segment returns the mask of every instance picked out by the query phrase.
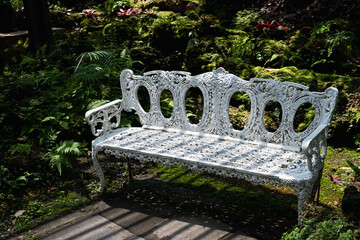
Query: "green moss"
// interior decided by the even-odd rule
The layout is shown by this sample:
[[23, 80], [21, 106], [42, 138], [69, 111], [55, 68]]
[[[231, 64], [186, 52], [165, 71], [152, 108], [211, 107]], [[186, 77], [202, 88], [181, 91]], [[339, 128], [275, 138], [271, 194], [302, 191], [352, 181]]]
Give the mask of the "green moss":
[[[355, 163], [359, 163], [360, 153], [350, 149], [344, 148], [340, 152], [332, 147], [328, 147], [327, 153], [327, 157], [325, 160], [325, 164], [323, 172], [323, 176], [321, 181], [320, 202], [327, 205], [331, 207], [337, 207], [341, 206], [341, 203], [347, 184], [353, 182], [355, 178], [355, 174], [349, 167], [345, 160], [353, 161], [351, 162]], [[340, 182], [334, 183], [331, 178], [332, 176], [334, 179], [334, 175], [340, 178]]]
[[14, 228], [15, 231], [22, 231], [29, 228], [45, 222], [49, 220], [62, 215], [68, 213], [72, 210], [77, 209], [89, 203], [91, 201], [87, 198], [79, 195], [73, 192], [69, 192], [66, 195], [64, 191], [63, 194], [55, 199], [49, 200], [44, 201], [36, 200], [29, 201], [26, 210], [26, 212], [17, 218]]
[[291, 214], [297, 215], [294, 206], [294, 198], [290, 197], [280, 197], [276, 194], [272, 196], [269, 192], [269, 189], [260, 187], [258, 188], [241, 180], [216, 177], [202, 173], [192, 173], [188, 170], [178, 167], [170, 168], [162, 167], [155, 173], [163, 180], [169, 181], [170, 184], [183, 187], [188, 188], [196, 192], [200, 199], [215, 198], [222, 202], [222, 203], [235, 211], [246, 213], [255, 213], [259, 215], [265, 213], [271, 215], [281, 215], [283, 216]]

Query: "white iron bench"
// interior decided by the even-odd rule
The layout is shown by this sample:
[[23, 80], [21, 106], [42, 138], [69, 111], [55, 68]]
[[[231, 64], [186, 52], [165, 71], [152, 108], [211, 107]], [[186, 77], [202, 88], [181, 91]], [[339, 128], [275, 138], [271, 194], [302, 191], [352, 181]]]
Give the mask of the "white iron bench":
[[[187, 72], [179, 71], [153, 71], [145, 73], [141, 76], [136, 75], [130, 70], [125, 70], [121, 73], [120, 80], [122, 92], [122, 100], [116, 100], [88, 111], [85, 116], [96, 139], [92, 141], [92, 159], [100, 180], [100, 192], [105, 188], [105, 181], [102, 169], [97, 159], [97, 154], [102, 151], [118, 158], [135, 159], [145, 162], [157, 162], [170, 166], [180, 166], [196, 171], [214, 173], [222, 176], [245, 179], [255, 184], [264, 183], [290, 186], [298, 195], [298, 215], [307, 200], [312, 200], [319, 189], [326, 154], [328, 129], [337, 99], [338, 89], [330, 87], [324, 92], [312, 92], [305, 86], [299, 84], [265, 79], [251, 79], [247, 81], [227, 72], [222, 67], [214, 71], [194, 76]], [[233, 94], [238, 91], [246, 93], [250, 97], [251, 107], [250, 119], [242, 131], [234, 129], [229, 118], [229, 103]], [[198, 124], [191, 124], [186, 114], [185, 103], [186, 92], [192, 87], [198, 87], [203, 95], [203, 114]], [[264, 111], [266, 104], [271, 101], [276, 101], [281, 104], [282, 113], [281, 124], [275, 132], [269, 132], [264, 125]], [[315, 109], [315, 115], [311, 124], [303, 131], [299, 133], [294, 130], [294, 120], [297, 109], [304, 103], [311, 103]], [[163, 90], [169, 90], [173, 96], [174, 108], [170, 118], [165, 118], [161, 112], [160, 97]], [[133, 127], [119, 128], [122, 110], [136, 112], [139, 116], [142, 127]], [[143, 85], [150, 94], [150, 111], [145, 112], [138, 100], [138, 88]]]

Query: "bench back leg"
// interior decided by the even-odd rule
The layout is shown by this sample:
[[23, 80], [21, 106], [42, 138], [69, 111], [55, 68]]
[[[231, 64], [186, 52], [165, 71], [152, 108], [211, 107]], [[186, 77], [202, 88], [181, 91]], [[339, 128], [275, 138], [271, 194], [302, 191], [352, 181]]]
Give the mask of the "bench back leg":
[[132, 171], [131, 162], [129, 157], [126, 157], [127, 169], [128, 174], [128, 178], [129, 182], [133, 181], [133, 176]]
[[319, 203], [320, 191], [321, 181], [323, 169], [322, 168], [319, 172], [318, 177], [316, 181], [312, 192], [311, 199], [314, 199], [315, 201], [315, 195], [316, 197], [316, 203]]
[[105, 180], [101, 165], [100, 164], [98, 160], [97, 161], [97, 156], [98, 150], [97, 150], [93, 148], [92, 151], [92, 160], [94, 165], [97, 172], [98, 178], [99, 176], [100, 184], [99, 191], [102, 192], [105, 188]]

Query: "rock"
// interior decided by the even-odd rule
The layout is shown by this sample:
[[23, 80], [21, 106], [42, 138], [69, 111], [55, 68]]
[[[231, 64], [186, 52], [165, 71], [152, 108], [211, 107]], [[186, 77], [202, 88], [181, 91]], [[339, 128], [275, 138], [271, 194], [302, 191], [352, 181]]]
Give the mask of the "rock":
[[357, 216], [353, 216], [358, 218], [360, 217], [358, 213], [360, 212], [360, 193], [356, 187], [352, 185], [350, 185], [345, 189], [344, 194], [342, 201], [342, 208], [344, 212], [351, 214], [355, 214]]
[[343, 148], [337, 148], [336, 151], [338, 153], [342, 152], [343, 150]]

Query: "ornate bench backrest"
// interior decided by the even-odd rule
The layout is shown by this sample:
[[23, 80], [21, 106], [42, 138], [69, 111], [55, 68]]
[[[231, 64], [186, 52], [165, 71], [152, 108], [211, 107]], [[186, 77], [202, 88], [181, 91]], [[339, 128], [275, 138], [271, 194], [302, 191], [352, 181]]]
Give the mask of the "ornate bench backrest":
[[[285, 146], [300, 148], [303, 140], [308, 136], [321, 124], [329, 125], [336, 102], [338, 93], [337, 89], [329, 87], [325, 92], [310, 92], [307, 87], [296, 83], [275, 81], [267, 79], [253, 79], [247, 81], [227, 72], [222, 67], [214, 71], [194, 76], [187, 72], [177, 71], [153, 71], [145, 73], [141, 76], [134, 75], [131, 70], [123, 70], [120, 79], [123, 97], [122, 108], [128, 111], [135, 110], [139, 116], [142, 124], [149, 126], [171, 128], [207, 133], [253, 141], [281, 144]], [[244, 92], [249, 96], [251, 103], [251, 111], [249, 121], [242, 131], [235, 130], [230, 122], [229, 115], [229, 105], [232, 95], [237, 91]], [[187, 117], [185, 107], [185, 95], [190, 87], [197, 87], [202, 91], [204, 107], [202, 118], [198, 124], [191, 124]], [[263, 120], [264, 110], [267, 103], [274, 100], [280, 103], [282, 111], [282, 117], [280, 125], [275, 132], [270, 132], [265, 128]], [[297, 133], [294, 129], [294, 119], [296, 111], [302, 104], [310, 102], [315, 108], [315, 115], [311, 124], [302, 133]], [[174, 101], [174, 109], [171, 118], [165, 118], [161, 112], [160, 103], [160, 96], [163, 90], [169, 90], [172, 94]], [[144, 86], [148, 90], [150, 98], [150, 112], [145, 112], [140, 105], [137, 94], [140, 86]]]

